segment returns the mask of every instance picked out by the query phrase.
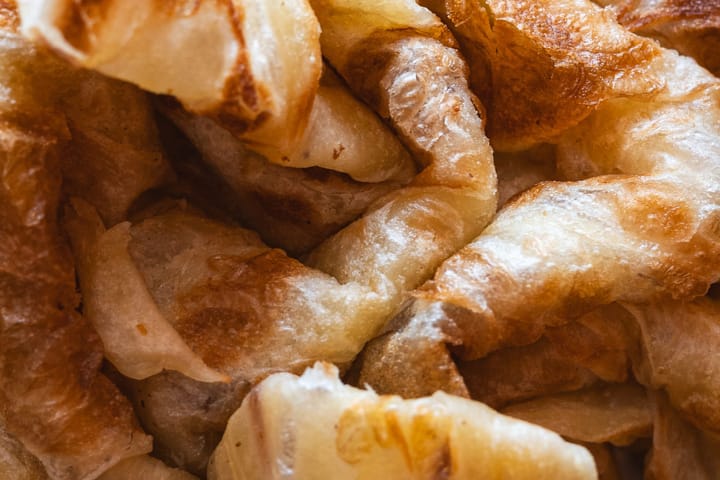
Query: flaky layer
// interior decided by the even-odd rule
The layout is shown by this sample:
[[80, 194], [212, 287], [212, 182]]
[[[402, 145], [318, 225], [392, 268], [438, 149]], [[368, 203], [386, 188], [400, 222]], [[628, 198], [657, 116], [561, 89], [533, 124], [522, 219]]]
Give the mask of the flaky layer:
[[684, 477], [701, 480], [712, 480], [717, 478], [717, 473], [720, 469], [720, 461], [717, 454], [720, 448], [720, 438], [716, 435], [700, 430], [683, 420], [672, 407], [664, 394], [657, 392], [652, 396], [653, 428], [653, 445], [646, 464], [645, 477], [650, 480], [670, 480]]
[[[155, 435], [160, 451], [173, 461], [201, 473], [228, 417], [238, 406], [249, 387], [275, 371], [297, 371], [319, 359], [347, 366], [374, 331], [376, 319], [383, 306], [380, 296], [358, 283], [339, 284], [335, 278], [303, 265], [280, 250], [267, 248], [253, 232], [204, 218], [190, 209], [174, 209], [149, 217], [133, 225], [123, 223], [96, 235], [87, 227], [73, 229], [73, 244], [81, 246], [80, 278], [86, 313], [103, 339], [107, 356], [123, 374], [142, 381], [132, 383], [132, 394], [144, 425]], [[192, 377], [162, 371], [165, 367]], [[201, 383], [225, 381], [230, 383]]]
[[717, 352], [720, 344], [720, 303], [707, 297], [690, 302], [663, 302], [646, 306], [629, 307], [640, 328], [640, 349], [634, 361], [634, 370], [639, 381], [651, 388], [665, 390], [673, 407], [699, 428], [720, 434], [720, 361], [717, 355], [709, 352]]

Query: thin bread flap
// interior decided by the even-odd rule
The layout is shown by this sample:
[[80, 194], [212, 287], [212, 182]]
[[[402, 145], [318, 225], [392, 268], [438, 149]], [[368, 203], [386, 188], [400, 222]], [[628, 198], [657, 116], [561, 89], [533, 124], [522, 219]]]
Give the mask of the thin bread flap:
[[248, 1], [190, 2], [105, 1], [79, 4], [63, 0], [19, 1], [24, 34], [33, 40], [40, 41], [80, 65], [135, 84], [154, 93], [173, 95], [191, 110], [211, 116], [277, 162], [292, 152], [304, 133], [320, 77], [322, 65], [317, 21], [305, 0], [292, 0], [280, 2]]

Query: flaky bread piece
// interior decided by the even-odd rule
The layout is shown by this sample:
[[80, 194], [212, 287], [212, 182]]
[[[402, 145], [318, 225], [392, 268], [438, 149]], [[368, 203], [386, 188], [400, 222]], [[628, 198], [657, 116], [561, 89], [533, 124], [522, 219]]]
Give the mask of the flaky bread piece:
[[717, 353], [720, 349], [720, 302], [705, 297], [691, 302], [660, 302], [645, 306], [628, 306], [640, 327], [640, 349], [633, 362], [634, 373], [640, 382], [655, 389], [663, 389], [675, 409], [688, 420], [699, 428], [720, 434], [720, 359]]
[[717, 51], [720, 47], [720, 3], [715, 0], [651, 0], [594, 0], [598, 4], [613, 7], [620, 23], [633, 32], [656, 39], [665, 47], [675, 49], [685, 55], [695, 58], [699, 64], [708, 69], [716, 75], [720, 74], [720, 55]]
[[211, 116], [276, 162], [292, 152], [304, 133], [320, 77], [322, 65], [319, 41], [319, 26], [306, 0], [271, 2], [256, 0], [225, 0], [214, 2], [161, 2], [105, 0], [89, 4], [63, 0], [19, 1], [24, 35], [43, 43], [80, 65], [135, 84], [154, 93], [174, 95], [190, 110]]
[[[201, 214], [181, 205], [154, 214], [134, 224], [122, 223], [108, 230], [93, 234], [92, 216], [83, 214], [73, 220], [77, 224], [69, 229], [79, 257], [79, 274], [86, 315], [93, 322], [105, 345], [106, 355], [121, 373], [140, 381], [131, 383], [130, 390], [142, 422], [155, 437], [159, 450], [175, 463], [197, 473], [203, 471], [208, 458], [221, 435], [228, 418], [237, 408], [249, 387], [276, 371], [298, 371], [320, 359], [347, 366], [374, 332], [377, 317], [384, 307], [383, 299], [368, 287], [352, 282], [342, 285], [333, 277], [305, 266], [278, 249], [270, 249], [251, 231], [204, 218]], [[197, 380], [168, 372], [159, 373], [163, 368], [176, 370]], [[216, 382], [227, 379], [230, 383], [204, 383], [197, 381]]]
[[639, 438], [648, 438], [652, 431], [652, 418], [650, 405], [644, 388], [634, 383], [619, 383], [617, 384], [603, 384], [579, 391], [553, 394], [514, 404], [502, 409], [503, 414], [542, 426], [557, 433], [570, 440], [597, 444], [610, 443], [620, 446], [628, 445]]
[[420, 0], [420, 4], [425, 5], [444, 19], [458, 40], [470, 66], [472, 90], [480, 97], [488, 111], [488, 133], [494, 148], [501, 151], [525, 149], [539, 142], [550, 141], [558, 134], [581, 121], [607, 99], [648, 94], [660, 86], [649, 72], [653, 59], [660, 53], [652, 41], [632, 35], [615, 22], [613, 11], [604, 11], [587, 0]]
[[665, 395], [660, 392], [656, 392], [652, 395], [653, 425], [653, 445], [646, 463], [645, 478], [649, 480], [716, 480], [720, 471], [720, 458], [717, 453], [720, 449], [720, 438], [716, 435], [697, 429], [687, 422], [673, 409]]
[[0, 124], [0, 235], [4, 239], [0, 253], [0, 413], [8, 431], [42, 462], [50, 478], [57, 480], [91, 480], [123, 458], [148, 452], [151, 448], [150, 439], [139, 428], [129, 403], [99, 370], [102, 359], [102, 348], [90, 325], [77, 313], [78, 299], [75, 290], [75, 274], [69, 251], [59, 231], [57, 219], [60, 190], [60, 157], [70, 138], [63, 114], [48, 97], [54, 93], [56, 77], [43, 74], [57, 65], [34, 52], [18, 35], [13, 3], [0, 2]]
[[104, 473], [98, 480], [133, 480], [137, 479], [158, 480], [197, 480], [197, 477], [181, 470], [174, 468], [170, 468], [161, 461], [155, 458], [146, 455], [142, 455], [129, 458], [119, 463], [109, 470]]
[[[386, 326], [386, 332], [368, 343], [353, 364], [348, 380], [355, 385], [368, 385], [381, 394], [397, 394], [412, 398], [429, 395], [438, 389], [483, 402], [494, 408], [548, 394], [585, 388], [601, 382], [625, 382], [630, 372], [630, 353], [634, 348], [637, 337], [631, 314], [615, 303], [588, 313], [574, 321], [545, 329], [542, 337], [530, 344], [499, 349], [477, 359], [465, 359], [460, 356], [451, 357], [448, 353], [453, 351], [453, 333], [458, 333], [451, 324], [438, 328], [436, 311], [430, 310], [411, 318], [398, 316]], [[518, 335], [515, 340], [522, 344]]]
[[366, 215], [323, 243], [307, 257], [308, 264], [332, 275], [342, 283], [356, 282], [369, 287], [384, 299], [384, 312], [372, 321], [377, 331], [408, 289], [414, 288], [429, 277], [440, 262], [480, 232], [493, 215], [496, 207], [496, 181], [491, 150], [483, 129], [483, 121], [475, 105], [476, 100], [467, 85], [465, 63], [456, 50], [450, 33], [437, 17], [411, 0], [393, 1], [318, 0], [311, 2], [323, 28], [321, 39], [323, 51], [329, 62], [349, 84], [350, 88], [392, 124], [404, 144], [425, 167], [408, 186], [377, 202]]
[[719, 173], [720, 143], [720, 82], [692, 60], [667, 50], [653, 63], [652, 77], [665, 87], [651, 99], [619, 99], [606, 102], [586, 120], [563, 136], [558, 148], [561, 170], [571, 178], [597, 177], [575, 182], [550, 182], [539, 185], [508, 204], [483, 233], [439, 268], [433, 280], [418, 290], [394, 324], [393, 330], [414, 329], [418, 334], [417, 345], [429, 352], [413, 354], [427, 359], [434, 355], [437, 368], [452, 370], [448, 347], [461, 360], [478, 359], [499, 348], [530, 343], [538, 339], [546, 327], [562, 324], [601, 305], [617, 301], [640, 303], [674, 299], [690, 299], [702, 295], [720, 275], [720, 245], [717, 227], [720, 211]]
[[254, 0], [227, 0], [211, 3], [162, 5], [139, 1], [106, 1], [77, 6], [63, 0], [21, 1], [24, 34], [48, 44], [60, 53], [83, 66], [136, 84], [154, 93], [173, 95], [189, 110], [212, 118], [271, 162], [292, 167], [317, 166], [343, 172], [360, 181], [400, 180], [413, 172], [413, 162], [394, 136], [368, 109], [349, 94], [343, 85], [333, 81], [329, 73], [320, 81], [322, 66], [317, 21], [306, 0], [292, 0], [278, 3]]
[[[414, 161], [395, 134], [370, 108], [353, 96], [344, 83], [328, 68], [324, 68], [310, 118], [310, 123], [301, 141], [290, 156], [274, 162], [280, 166], [273, 170], [277, 172], [290, 167], [296, 169], [301, 168], [318, 167], [347, 175], [350, 179], [365, 183], [378, 183], [382, 182], [407, 183], [416, 173]], [[270, 161], [250, 148], [252, 147], [210, 118], [189, 113], [171, 99], [161, 99], [156, 102], [156, 106], [190, 137], [206, 158], [231, 183], [242, 182], [245, 175], [240, 174], [245, 167], [236, 152], [243, 152], [240, 158], [251, 157], [257, 163]], [[213, 146], [214, 141], [221, 141], [223, 145]], [[219, 139], [210, 142], [206, 135]]]
[[[202, 155], [203, 164], [190, 166], [187, 158], [179, 168], [190, 167], [194, 180], [205, 177], [206, 183], [223, 182], [229, 191], [219, 202], [245, 225], [258, 232], [267, 243], [275, 247], [282, 248], [295, 255], [305, 253], [364, 213], [372, 203], [410, 180], [412, 176], [403, 175], [402, 181], [386, 181], [379, 183], [361, 183], [336, 172], [318, 169], [309, 170], [284, 167], [270, 163], [258, 154], [247, 149], [237, 138], [209, 119], [189, 114], [181, 109], [162, 104], [160, 108], [191, 141]], [[360, 133], [358, 139], [375, 145], [374, 139], [370, 137], [363, 139]], [[216, 175], [212, 178], [203, 170], [209, 167]], [[338, 154], [342, 157], [343, 146], [338, 144]]]
[[595, 479], [597, 475], [592, 458], [585, 449], [562, 441], [560, 437], [548, 431], [498, 414], [484, 405], [439, 392], [432, 396], [416, 400], [403, 400], [399, 397], [382, 397], [372, 392], [344, 386], [337, 377], [338, 371], [334, 366], [319, 363], [299, 377], [288, 374], [275, 374], [254, 389], [231, 419], [223, 439], [214, 454], [207, 473], [210, 480], [223, 480], [292, 478], [315, 479], [371, 479], [375, 478], [416, 479], [444, 478], [455, 479], [498, 478], [529, 479]]
[[499, 408], [507, 404], [559, 392], [576, 390], [602, 382], [626, 382], [630, 372], [630, 353], [635, 348], [636, 334], [632, 325], [627, 325], [634, 320], [631, 315], [615, 303], [589, 313], [575, 321], [561, 326], [548, 328], [541, 339], [529, 345], [501, 349], [477, 360], [457, 362], [459, 372], [468, 388], [471, 398], [481, 401], [494, 408]]
[[33, 110], [56, 109], [62, 112], [71, 142], [60, 155], [63, 178], [63, 189], [66, 194], [80, 196], [95, 205], [104, 221], [112, 225], [124, 219], [132, 202], [143, 192], [159, 185], [171, 178], [170, 166], [162, 150], [151, 106], [147, 95], [136, 87], [85, 70], [77, 69], [45, 52], [38, 52], [16, 33], [12, 39], [5, 42], [5, 49], [16, 49], [18, 58], [25, 54], [25, 63], [38, 62], [36, 66], [27, 65], [26, 69], [7, 70], [3, 76], [3, 83], [12, 82], [13, 95], [26, 94], [25, 105], [15, 110], [31, 117], [30, 102]]

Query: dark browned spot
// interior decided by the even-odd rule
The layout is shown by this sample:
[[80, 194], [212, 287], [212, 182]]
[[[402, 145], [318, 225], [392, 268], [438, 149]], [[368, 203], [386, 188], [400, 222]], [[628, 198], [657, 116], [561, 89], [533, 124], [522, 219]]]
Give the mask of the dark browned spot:
[[252, 194], [263, 207], [266, 213], [275, 218], [287, 220], [293, 223], [306, 224], [312, 224], [316, 219], [314, 205], [302, 196], [280, 195], [273, 191], [259, 189]]
[[178, 332], [191, 348], [211, 367], [221, 369], [226, 368], [242, 357], [259, 338], [266, 338], [272, 335], [278, 321], [282, 319], [282, 309], [277, 306], [283, 305], [288, 279], [302, 274], [308, 269], [299, 262], [289, 257], [282, 250], [271, 250], [246, 260], [228, 256], [221, 262], [216, 261], [212, 264], [218, 268], [217, 273], [206, 282], [195, 287], [178, 299], [181, 312], [175, 326]]

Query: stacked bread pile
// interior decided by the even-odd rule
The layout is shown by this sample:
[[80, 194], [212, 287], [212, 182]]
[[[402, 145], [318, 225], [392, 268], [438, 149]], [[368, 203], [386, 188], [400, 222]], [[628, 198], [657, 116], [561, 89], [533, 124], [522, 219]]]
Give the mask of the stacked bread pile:
[[720, 84], [719, 78], [720, 3], [695, 1], [481, 0], [281, 0], [149, 1], [0, 0], [0, 438], [1, 479], [374, 479], [378, 478], [527, 479], [717, 479], [720, 461], [720, 303], [711, 286], [720, 279]]

